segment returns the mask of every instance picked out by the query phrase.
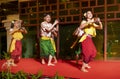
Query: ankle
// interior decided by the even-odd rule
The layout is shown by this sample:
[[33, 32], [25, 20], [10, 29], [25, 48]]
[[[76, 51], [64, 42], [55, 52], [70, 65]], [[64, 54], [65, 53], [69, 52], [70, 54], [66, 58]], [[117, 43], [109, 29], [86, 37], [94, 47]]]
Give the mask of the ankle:
[[84, 72], [88, 72], [88, 70], [84, 68], [81, 68], [81, 71]]
[[45, 64], [45, 60], [43, 58], [41, 63], [44, 64]]
[[87, 68], [91, 68], [91, 65], [90, 67], [87, 63], [86, 66]]

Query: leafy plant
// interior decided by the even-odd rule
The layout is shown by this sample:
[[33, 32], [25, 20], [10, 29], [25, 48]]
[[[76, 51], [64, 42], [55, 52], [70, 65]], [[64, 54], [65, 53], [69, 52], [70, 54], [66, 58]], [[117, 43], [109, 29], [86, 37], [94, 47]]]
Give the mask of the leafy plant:
[[13, 77], [13, 75], [10, 71], [6, 72], [2, 71], [0, 76], [1, 76], [2, 79], [12, 79]]
[[31, 77], [31, 79], [39, 79], [42, 75], [42, 71], [39, 71], [37, 75], [32, 74]]
[[50, 79], [64, 79], [64, 77], [63, 76], [59, 76], [58, 73], [58, 71], [53, 78]]
[[16, 79], [27, 79], [27, 77], [28, 75], [22, 71], [20, 71], [16, 73], [15, 76]]
[[42, 71], [39, 71], [38, 74], [33, 74], [31, 75], [26, 73], [22, 71], [20, 71], [15, 74], [14, 74], [9, 71], [5, 72], [6, 71], [2, 71], [0, 74], [0, 78], [3, 79], [42, 79], [40, 78], [45, 79], [64, 79], [64, 77], [63, 76], [59, 76], [57, 72], [54, 77], [50, 78], [51, 77], [46, 77], [42, 76]]
[[10, 53], [6, 52], [3, 52], [2, 58], [7, 60], [10, 59]]

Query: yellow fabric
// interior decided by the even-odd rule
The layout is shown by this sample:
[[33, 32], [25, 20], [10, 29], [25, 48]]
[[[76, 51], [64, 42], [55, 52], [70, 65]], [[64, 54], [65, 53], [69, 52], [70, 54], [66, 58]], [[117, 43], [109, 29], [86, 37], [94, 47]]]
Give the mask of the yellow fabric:
[[80, 42], [82, 42], [86, 39], [87, 35], [85, 34], [84, 34], [79, 41]]
[[50, 38], [51, 37], [47, 37], [44, 36], [40, 38], [44, 40], [49, 40]]
[[10, 54], [14, 49], [15, 51], [15, 46], [16, 40], [21, 40], [23, 37], [22, 33], [18, 31], [16, 32], [12, 35], [13, 39], [11, 42], [10, 50]]
[[15, 32], [12, 36], [13, 38], [17, 40], [21, 40], [23, 37], [22, 33], [19, 31]]
[[88, 25], [90, 26], [84, 29], [85, 34], [83, 35], [79, 41], [80, 42], [82, 42], [86, 39], [87, 35], [91, 35], [93, 37], [97, 36], [96, 35], [96, 30], [93, 25], [92, 23], [91, 25]]
[[56, 47], [55, 42], [53, 38], [51, 38], [51, 42], [53, 47], [56, 53]]
[[92, 26], [89, 28], [85, 28], [84, 31], [85, 33], [93, 36], [94, 38], [96, 35], [96, 29]]
[[53, 48], [55, 51], [56, 53], [56, 46], [53, 38], [43, 36], [42, 38], [41, 36], [41, 39], [46, 40], [50, 40], [52, 44]]

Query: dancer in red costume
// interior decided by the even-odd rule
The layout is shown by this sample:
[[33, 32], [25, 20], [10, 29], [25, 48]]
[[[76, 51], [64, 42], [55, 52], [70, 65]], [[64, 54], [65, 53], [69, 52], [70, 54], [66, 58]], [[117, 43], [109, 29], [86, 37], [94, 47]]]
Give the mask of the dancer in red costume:
[[11, 44], [10, 43], [10, 48], [9, 53], [10, 51], [11, 56], [10, 60], [9, 60], [13, 66], [17, 66], [16, 65], [15, 63], [16, 63], [20, 60], [22, 52], [22, 45], [21, 41], [23, 37], [22, 33], [27, 33], [26, 29], [24, 28], [26, 27], [21, 27], [21, 25], [22, 21], [20, 20], [16, 20], [12, 21], [10, 32], [10, 33], [12, 37]]
[[85, 16], [85, 20], [82, 20], [82, 21], [79, 28], [83, 30], [84, 32], [84, 33], [80, 40], [78, 41], [81, 42], [82, 50], [83, 63], [82, 66], [81, 71], [86, 72], [87, 72], [89, 71], [85, 68], [92, 68], [87, 64], [89, 64], [92, 59], [93, 61], [93, 58], [95, 58], [97, 50], [96, 49], [92, 40], [93, 39], [91, 38], [96, 36], [96, 29], [102, 29], [103, 26], [100, 20], [100, 18], [93, 18], [93, 15], [91, 11], [87, 11], [84, 15]]

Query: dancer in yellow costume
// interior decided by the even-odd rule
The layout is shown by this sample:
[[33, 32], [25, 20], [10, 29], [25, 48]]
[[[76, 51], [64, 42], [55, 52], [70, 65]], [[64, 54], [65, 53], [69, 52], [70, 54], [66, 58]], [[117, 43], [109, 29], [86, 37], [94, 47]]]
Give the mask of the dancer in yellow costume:
[[10, 32], [10, 33], [12, 37], [12, 38], [9, 51], [11, 55], [11, 59], [10, 59], [12, 63], [13, 66], [17, 66], [16, 65], [15, 63], [19, 62], [20, 58], [21, 58], [22, 50], [22, 44], [21, 39], [22, 41], [23, 37], [22, 33], [27, 33], [26, 29], [24, 28], [26, 27], [21, 27], [21, 25], [22, 21], [20, 20], [16, 20], [12, 21]]
[[80, 43], [81, 41], [82, 53], [81, 51], [83, 59], [83, 64], [81, 70], [81, 71], [86, 72], [87, 72], [89, 71], [85, 68], [92, 68], [87, 64], [89, 64], [92, 59], [93, 61], [93, 58], [95, 58], [97, 51], [92, 40], [93, 39], [91, 38], [96, 36], [96, 29], [102, 29], [102, 27], [103, 27], [101, 22], [99, 18], [93, 18], [93, 15], [91, 11], [87, 11], [84, 16], [85, 16], [85, 20], [82, 20], [82, 21], [79, 28], [83, 30], [84, 32], [84, 33], [79, 41]]

